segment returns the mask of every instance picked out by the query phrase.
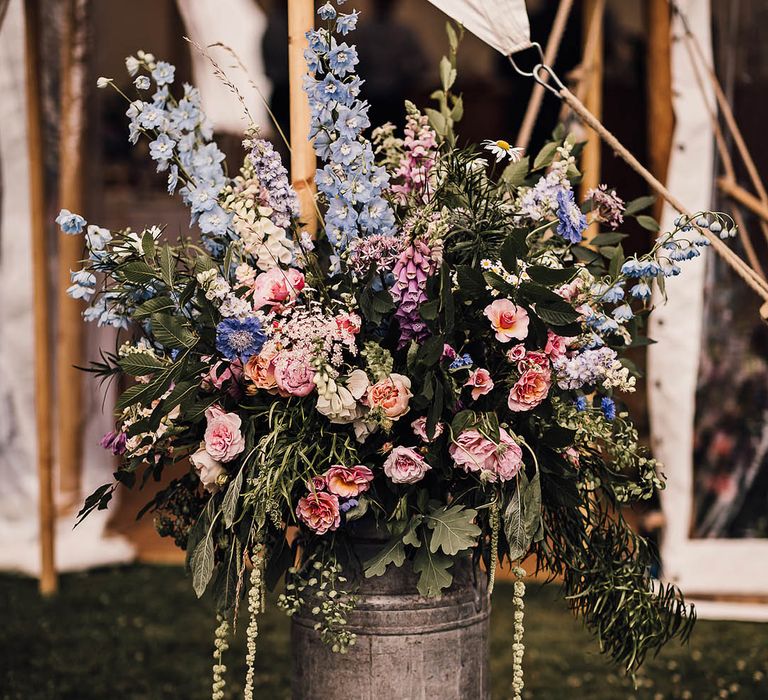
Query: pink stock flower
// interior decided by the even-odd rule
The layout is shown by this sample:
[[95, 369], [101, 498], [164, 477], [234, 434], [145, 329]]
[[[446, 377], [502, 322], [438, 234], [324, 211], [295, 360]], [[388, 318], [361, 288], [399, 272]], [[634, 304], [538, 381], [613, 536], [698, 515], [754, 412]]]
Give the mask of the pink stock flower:
[[296, 510], [297, 517], [319, 536], [338, 529], [340, 523], [340, 511], [338, 497], [326, 492], [315, 492], [307, 495], [299, 500]]
[[412, 484], [420, 481], [431, 467], [417, 451], [412, 448], [401, 446], [397, 446], [391, 452], [385, 461], [383, 466], [385, 474], [393, 483]]
[[494, 388], [494, 383], [487, 369], [479, 368], [472, 372], [464, 386], [468, 386], [472, 387], [471, 394], [473, 400], [477, 400], [482, 395], [488, 394]]
[[475, 429], [464, 430], [449, 448], [449, 453], [457, 467], [461, 468], [468, 472], [474, 472], [483, 473], [490, 482], [499, 479], [506, 481], [512, 479], [519, 472], [522, 465], [522, 450], [505, 429], [500, 428], [498, 445]]
[[334, 465], [326, 471], [324, 476], [328, 491], [337, 496], [344, 498], [349, 498], [356, 497], [369, 489], [370, 483], [373, 479], [373, 473], [367, 466], [359, 465], [349, 468], [339, 465]]
[[529, 320], [528, 313], [524, 308], [517, 306], [511, 301], [507, 299], [497, 299], [484, 309], [484, 314], [490, 321], [492, 326], [496, 333], [496, 339], [504, 344], [514, 338], [521, 340], [527, 338]]
[[240, 429], [242, 422], [240, 417], [234, 413], [226, 413], [219, 405], [215, 405], [206, 410], [207, 425], [204, 436], [205, 448], [209, 455], [216, 461], [227, 462], [232, 460], [245, 449], [245, 442]]
[[396, 420], [409, 411], [409, 401], [412, 396], [410, 389], [411, 383], [410, 379], [403, 375], [393, 373], [388, 377], [369, 387], [367, 391], [367, 402], [371, 409], [380, 409], [386, 417], [392, 420]]
[[254, 309], [258, 309], [268, 305], [284, 305], [294, 300], [305, 286], [304, 274], [298, 270], [291, 268], [286, 270], [276, 267], [257, 276], [252, 288]]
[[531, 410], [540, 404], [547, 397], [551, 384], [551, 374], [549, 369], [532, 368], [525, 371], [509, 392], [508, 403], [510, 410], [518, 412]]
[[431, 440], [428, 438], [426, 430], [427, 418], [422, 416], [412, 421], [411, 426], [415, 435], [425, 442], [431, 442], [437, 439], [444, 431], [444, 424], [441, 422], [437, 422], [435, 426], [433, 439]]
[[547, 341], [544, 352], [549, 358], [553, 361], [565, 355], [567, 350], [567, 346], [565, 338], [556, 334], [552, 331], [548, 329], [547, 336]]
[[277, 357], [274, 367], [274, 374], [277, 386], [282, 395], [302, 397], [311, 393], [316, 388], [313, 379], [316, 371], [309, 365], [307, 356], [299, 352], [283, 352]]

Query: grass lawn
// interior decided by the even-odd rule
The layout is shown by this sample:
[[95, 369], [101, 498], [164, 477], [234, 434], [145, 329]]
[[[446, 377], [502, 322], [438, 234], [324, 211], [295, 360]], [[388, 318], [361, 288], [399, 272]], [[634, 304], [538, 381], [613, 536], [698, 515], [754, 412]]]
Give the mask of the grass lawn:
[[[178, 699], [191, 700], [210, 697], [210, 672], [214, 618], [210, 605], [196, 601], [184, 573], [176, 567], [131, 566], [63, 576], [58, 597], [41, 601], [34, 581], [6, 575], [0, 576], [0, 697], [4, 700]], [[768, 624], [699, 622], [689, 647], [670, 647], [647, 664], [639, 678], [639, 689], [604, 662], [595, 644], [557, 598], [557, 587], [530, 586], [526, 601], [526, 698], [581, 700], [688, 698], [699, 700], [714, 698], [768, 699]], [[257, 662], [257, 699], [276, 700], [289, 697], [289, 661], [288, 620], [272, 605], [260, 620]], [[495, 700], [510, 698], [511, 587], [501, 582], [494, 595], [491, 653]], [[225, 659], [230, 697], [241, 695], [244, 675], [244, 622]]]

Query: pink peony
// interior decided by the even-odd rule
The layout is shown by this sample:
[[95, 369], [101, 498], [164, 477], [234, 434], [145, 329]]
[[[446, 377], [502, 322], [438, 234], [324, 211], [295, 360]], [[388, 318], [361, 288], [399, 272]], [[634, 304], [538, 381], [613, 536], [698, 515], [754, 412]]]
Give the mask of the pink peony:
[[217, 479], [222, 475], [226, 473], [224, 467], [210, 455], [203, 446], [199, 450], [190, 456], [190, 460], [205, 490], [211, 493], [217, 492], [220, 487]]
[[381, 380], [367, 389], [367, 398], [368, 406], [372, 409], [380, 409], [386, 417], [395, 421], [409, 411], [409, 401], [412, 396], [410, 389], [411, 383], [410, 379], [403, 375], [393, 373], [385, 379]]
[[567, 350], [566, 340], [549, 329], [547, 335], [547, 341], [544, 352], [553, 361], [565, 355]]
[[279, 355], [275, 362], [274, 373], [276, 383], [281, 395], [303, 397], [311, 393], [316, 388], [313, 379], [315, 371], [309, 364], [305, 354], [298, 352], [287, 352]]
[[473, 400], [477, 400], [482, 395], [488, 394], [494, 388], [494, 383], [487, 369], [479, 368], [472, 372], [464, 386], [468, 386], [472, 387], [471, 394]]
[[423, 416], [412, 421], [411, 426], [415, 435], [425, 442], [431, 442], [439, 437], [444, 432], [444, 424], [441, 422], [437, 422], [434, 429], [434, 435], [432, 441], [428, 438], [426, 430], [427, 418]]
[[525, 371], [509, 392], [508, 405], [511, 411], [528, 411], [539, 405], [547, 397], [551, 383], [551, 374], [549, 369], [532, 368]]
[[328, 469], [324, 475], [327, 488], [329, 492], [343, 498], [349, 498], [356, 497], [369, 489], [370, 483], [373, 479], [373, 473], [367, 466], [359, 465], [349, 468], [339, 465], [335, 465]]
[[492, 326], [496, 333], [496, 339], [503, 343], [509, 342], [513, 337], [522, 340], [527, 337], [529, 320], [528, 313], [524, 308], [516, 306], [510, 299], [497, 299], [484, 309], [484, 313], [490, 321]]
[[215, 405], [206, 410], [207, 425], [204, 436], [205, 448], [209, 455], [215, 460], [222, 462], [227, 462], [232, 460], [245, 449], [245, 442], [240, 429], [242, 422], [240, 416], [234, 413], [226, 413], [219, 405]]
[[391, 452], [385, 461], [383, 466], [385, 474], [394, 483], [412, 484], [420, 481], [431, 467], [417, 451], [412, 448], [401, 446], [397, 446]]
[[304, 274], [298, 270], [291, 268], [286, 270], [276, 267], [260, 274], [256, 278], [252, 287], [254, 310], [267, 305], [276, 306], [284, 305], [294, 300], [305, 286]]
[[500, 479], [504, 481], [514, 478], [523, 465], [521, 448], [505, 430], [501, 427], [499, 444], [495, 443], [475, 429], [464, 430], [449, 448], [449, 453], [457, 466], [468, 472], [479, 472], [484, 474], [489, 481]]
[[330, 531], [336, 530], [340, 524], [340, 515], [339, 502], [337, 496], [326, 492], [314, 492], [300, 499], [296, 509], [297, 517], [317, 534], [322, 535]]

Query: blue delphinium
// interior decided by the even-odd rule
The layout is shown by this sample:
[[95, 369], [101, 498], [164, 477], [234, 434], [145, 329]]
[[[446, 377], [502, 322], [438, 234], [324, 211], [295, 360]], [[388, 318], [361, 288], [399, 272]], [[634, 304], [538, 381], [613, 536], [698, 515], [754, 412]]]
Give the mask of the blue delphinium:
[[72, 213], [67, 209], [62, 209], [55, 220], [65, 234], [74, 235], [82, 233], [82, 232], [86, 225], [86, 220], [80, 215]]
[[614, 400], [608, 397], [603, 397], [601, 401], [601, 409], [606, 419], [610, 421], [614, 420], [616, 416], [616, 406]]
[[96, 283], [96, 278], [94, 274], [86, 269], [70, 272], [72, 285], [66, 291], [69, 296], [74, 299], [82, 299], [89, 302], [95, 291]]
[[582, 239], [582, 235], [587, 226], [587, 222], [586, 218], [579, 208], [575, 201], [573, 193], [570, 189], [562, 188], [557, 191], [557, 212], [558, 224], [556, 230], [559, 235], [572, 243], [579, 243]]
[[376, 233], [388, 235], [395, 232], [394, 213], [382, 194], [388, 183], [386, 171], [375, 163], [371, 143], [362, 133], [370, 124], [367, 104], [358, 98], [362, 82], [354, 71], [358, 58], [356, 48], [345, 43], [338, 43], [332, 33], [334, 29], [344, 35], [353, 30], [357, 20], [357, 13], [337, 16], [332, 6], [326, 3], [319, 11], [320, 17], [330, 23], [330, 27], [308, 32], [308, 48], [305, 52], [308, 68], [315, 76], [305, 76], [304, 87], [310, 101], [311, 119], [310, 136], [315, 139], [315, 150], [320, 159], [330, 163], [316, 172], [316, 184], [328, 203], [326, 218], [326, 235], [336, 250], [344, 250], [355, 238]]
[[225, 357], [230, 360], [238, 359], [244, 363], [252, 356], [259, 352], [267, 339], [260, 322], [257, 318], [251, 317], [243, 320], [232, 318], [225, 319], [218, 324], [216, 330], [216, 348]]

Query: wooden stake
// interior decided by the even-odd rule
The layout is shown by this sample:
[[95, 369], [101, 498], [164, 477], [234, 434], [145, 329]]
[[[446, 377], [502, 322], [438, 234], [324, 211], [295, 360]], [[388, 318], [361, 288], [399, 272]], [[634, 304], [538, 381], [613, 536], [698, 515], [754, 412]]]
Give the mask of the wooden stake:
[[304, 228], [313, 236], [317, 230], [314, 177], [316, 166], [315, 152], [309, 139], [310, 117], [310, 109], [308, 99], [302, 88], [302, 80], [307, 70], [303, 53], [308, 44], [304, 34], [314, 28], [314, 0], [288, 0], [288, 39], [290, 118], [291, 168], [292, 183], [298, 194]]
[[[83, 321], [81, 315], [83, 304], [69, 298], [65, 292], [70, 283], [70, 271], [80, 269], [80, 261], [83, 255], [83, 239], [79, 236], [59, 236], [58, 282], [56, 292], [58, 328], [56, 343], [56, 383], [57, 429], [60, 487], [63, 508], [69, 509], [81, 499], [81, 476], [80, 471], [83, 417], [82, 402], [82, 373], [74, 367], [83, 363]], [[65, 0], [63, 32], [61, 43], [61, 122], [59, 142], [59, 195], [61, 207], [82, 214], [84, 209], [84, 184], [83, 161], [85, 122], [85, 60], [87, 29], [87, 0]]]
[[[605, 0], [585, 0], [583, 8], [583, 24], [584, 28], [583, 39], [585, 51], [582, 63], [583, 79], [586, 85], [584, 102], [588, 109], [597, 119], [601, 119], [602, 111], [603, 55], [604, 44], [603, 39], [603, 19], [605, 8]], [[585, 198], [587, 190], [598, 187], [600, 180], [601, 158], [601, 141], [599, 135], [590, 130], [587, 137], [587, 142], [582, 155], [582, 167], [583, 177], [580, 189], [581, 200]], [[598, 224], [593, 222], [585, 233], [584, 238], [588, 243], [598, 232]]]
[[57, 576], [55, 566], [55, 514], [53, 492], [52, 414], [50, 342], [48, 332], [49, 311], [47, 228], [44, 218], [45, 206], [40, 99], [37, 89], [40, 81], [39, 64], [39, 11], [38, 0], [25, 0], [25, 71], [27, 114], [27, 134], [29, 161], [34, 310], [34, 347], [37, 448], [39, 531], [41, 561], [40, 592], [47, 596], [57, 591]]
[[[647, 19], [648, 35], [646, 92], [648, 103], [648, 119], [647, 134], [649, 146], [649, 164], [651, 172], [664, 184], [666, 181], [674, 134], [675, 120], [672, 97], [671, 28], [671, 12], [668, 0], [647, 0]], [[663, 200], [657, 200], [654, 210], [655, 217], [660, 220], [664, 204]]]
[[720, 177], [717, 181], [718, 186], [724, 193], [745, 206], [765, 221], [768, 221], [768, 207], [758, 198], [729, 178]]

